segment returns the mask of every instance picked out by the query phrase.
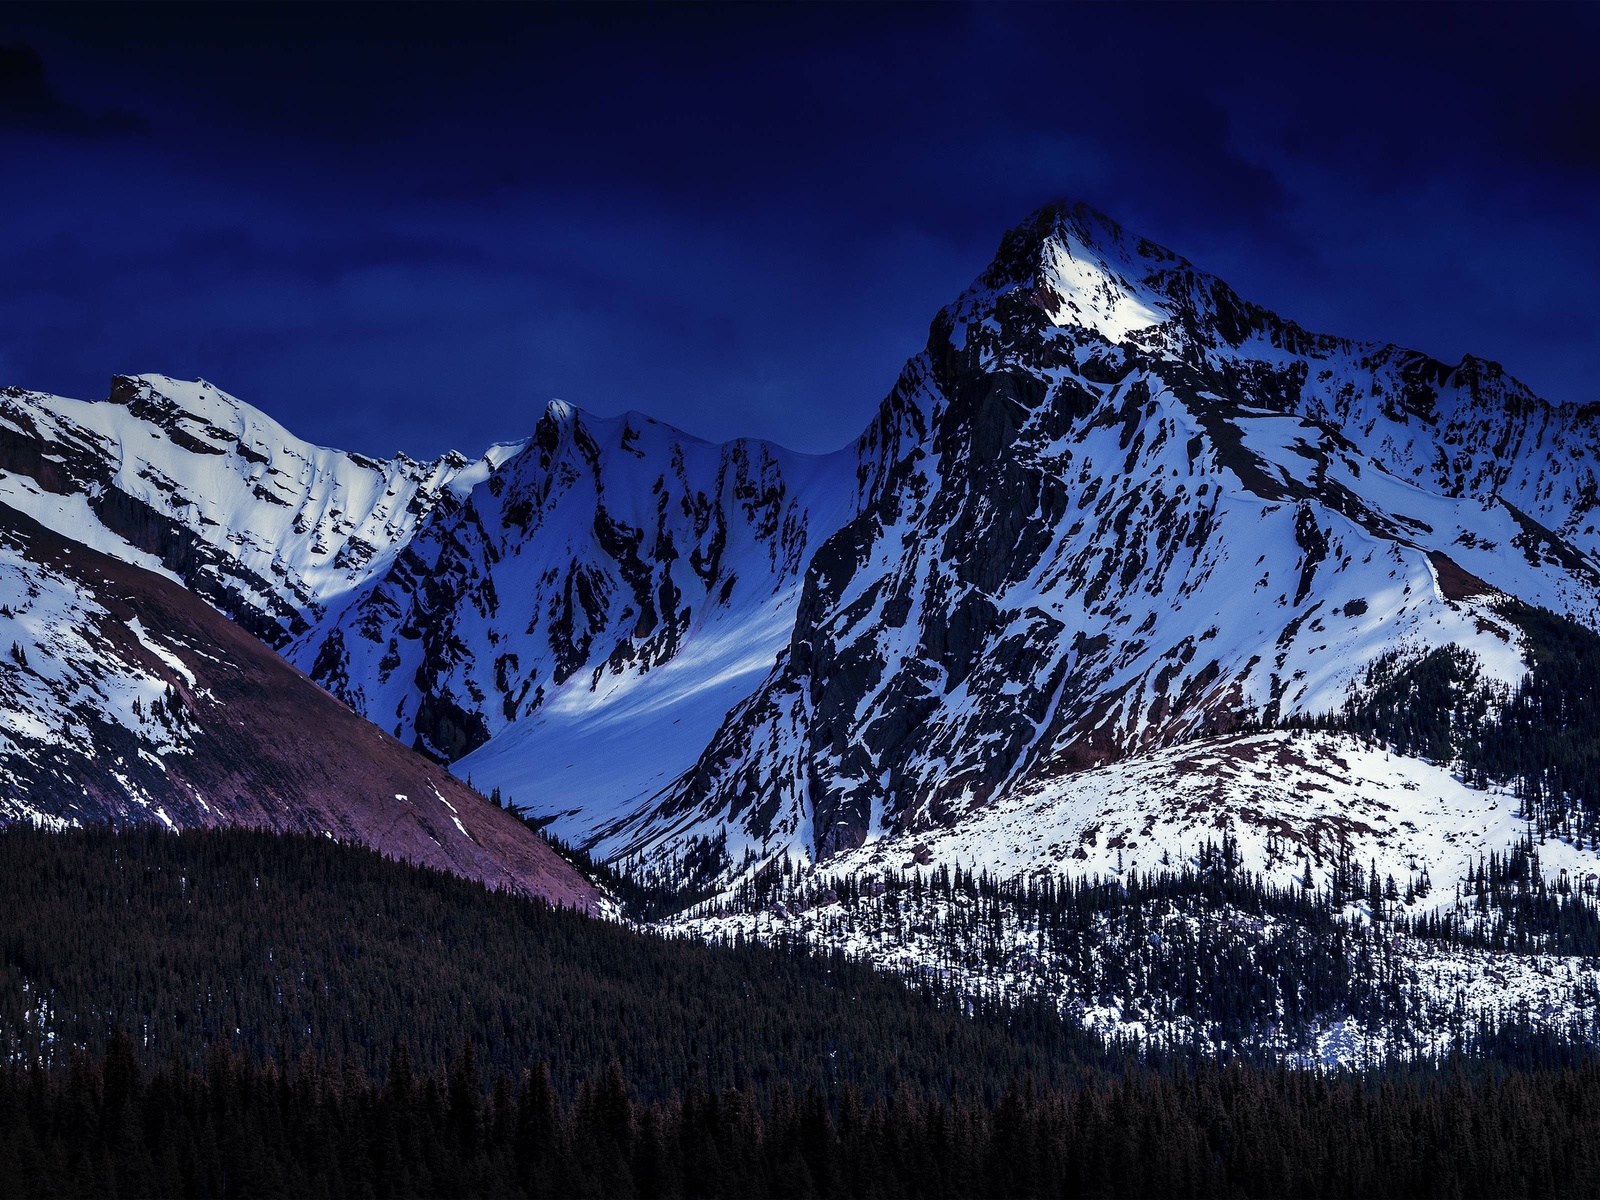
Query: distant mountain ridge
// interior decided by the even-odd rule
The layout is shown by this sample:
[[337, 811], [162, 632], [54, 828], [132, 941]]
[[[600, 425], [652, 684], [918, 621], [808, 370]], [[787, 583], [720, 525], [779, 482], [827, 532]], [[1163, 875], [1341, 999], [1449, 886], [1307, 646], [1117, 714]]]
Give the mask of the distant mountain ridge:
[[[886, 838], [948, 828], [1089, 769], [1158, 753], [1177, 743], [1337, 709], [1379, 655], [1459, 645], [1508, 687], [1527, 670], [1521, 635], [1492, 605], [1503, 594], [1600, 626], [1600, 408], [1550, 405], [1483, 359], [1444, 364], [1412, 351], [1311, 333], [1239, 297], [1226, 284], [1081, 205], [1045, 208], [1006, 236], [991, 267], [944, 311], [861, 437], [835, 454], [803, 457], [755, 440], [713, 446], [637, 414], [600, 419], [554, 402], [525, 442], [423, 464], [314, 449], [215, 388], [147, 375], [117, 380], [109, 405], [10, 391], [0, 395], [0, 500], [110, 554], [172, 573], [397, 739], [504, 793], [595, 853], [664, 863], [715, 842], [725, 881], [786, 855], [824, 859]], [[1253, 799], [1230, 790], [1214, 817], [1245, 820]]]

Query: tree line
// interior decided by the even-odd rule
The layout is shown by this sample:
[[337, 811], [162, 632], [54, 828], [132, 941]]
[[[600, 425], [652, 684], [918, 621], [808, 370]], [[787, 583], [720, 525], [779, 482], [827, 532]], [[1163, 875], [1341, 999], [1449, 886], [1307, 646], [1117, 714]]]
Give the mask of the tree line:
[[1166, 1072], [1131, 1067], [1114, 1075], [1087, 1069], [1058, 1089], [1014, 1079], [990, 1102], [975, 1095], [935, 1096], [906, 1087], [868, 1101], [854, 1086], [796, 1093], [788, 1084], [711, 1090], [696, 1079], [682, 1092], [643, 1102], [614, 1062], [565, 1100], [544, 1066], [485, 1078], [470, 1047], [427, 1074], [398, 1052], [380, 1080], [308, 1052], [289, 1062], [241, 1057], [219, 1040], [198, 1067], [175, 1060], [146, 1071], [133, 1040], [118, 1032], [99, 1056], [77, 1051], [63, 1067], [0, 1066], [0, 1197], [242, 1197], [859, 1197], [1384, 1196], [1497, 1197], [1594, 1194], [1600, 1187], [1600, 1066], [1592, 1061], [1553, 1071], [1360, 1076], [1204, 1064]]
[[[1236, 840], [1226, 832], [1219, 842], [1207, 840], [1183, 866], [1092, 877], [1039, 874], [1006, 878], [942, 863], [930, 869], [818, 878], [781, 861], [693, 914], [754, 914], [773, 923], [763, 938], [783, 946], [801, 930], [823, 945], [866, 941], [882, 960], [908, 962], [907, 975], [1003, 982], [1011, 995], [1109, 1007], [1146, 1024], [1146, 1043], [1176, 1053], [1311, 1051], [1318, 1032], [1345, 1020], [1389, 1035], [1390, 1048], [1414, 1055], [1475, 1042], [1485, 1015], [1468, 992], [1441, 994], [1416, 977], [1429, 954], [1465, 951], [1600, 958], [1600, 893], [1594, 881], [1547, 877], [1531, 837], [1473, 865], [1454, 892], [1438, 893], [1424, 870], [1407, 877], [1404, 887], [1354, 856], [1347, 845], [1326, 848], [1323, 872], [1283, 886], [1245, 868]], [[1600, 1037], [1600, 988], [1582, 976], [1566, 994], [1560, 1036], [1579, 1043]], [[1524, 1015], [1514, 1011], [1490, 1019], [1518, 1023]]]
[[1475, 656], [1455, 645], [1439, 648], [1419, 658], [1392, 651], [1375, 660], [1364, 675], [1364, 691], [1350, 698], [1342, 712], [1313, 723], [1329, 728], [1343, 728], [1380, 741], [1398, 753], [1460, 765], [1469, 784], [1510, 784], [1538, 838], [1556, 836], [1590, 848], [1600, 847], [1600, 634], [1552, 611], [1508, 599], [1497, 603], [1496, 610], [1522, 632], [1530, 663], [1525, 677], [1511, 689], [1482, 678]]

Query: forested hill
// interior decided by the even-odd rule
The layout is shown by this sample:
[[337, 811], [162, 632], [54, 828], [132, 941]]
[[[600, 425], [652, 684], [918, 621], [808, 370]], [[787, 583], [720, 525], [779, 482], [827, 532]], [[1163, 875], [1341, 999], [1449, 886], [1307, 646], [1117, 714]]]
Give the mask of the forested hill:
[[64, 1064], [72, 1047], [101, 1050], [115, 1029], [135, 1038], [147, 1063], [199, 1062], [207, 1047], [221, 1043], [247, 1058], [297, 1057], [306, 1050], [376, 1075], [402, 1045], [419, 1071], [439, 1068], [452, 1050], [470, 1045], [485, 1070], [517, 1073], [541, 1062], [566, 1094], [617, 1059], [642, 1097], [663, 1097], [699, 1078], [708, 1088], [857, 1085], [868, 1095], [888, 1095], [903, 1083], [926, 1095], [973, 1089], [994, 1097], [1008, 1080], [1029, 1072], [1042, 1082], [1065, 1082], [1085, 1062], [1104, 1062], [1095, 1043], [1054, 1016], [1032, 1009], [977, 1011], [833, 956], [782, 947], [719, 947], [643, 934], [320, 837], [235, 830], [38, 832], [17, 826], [0, 832], [0, 910], [13, 915], [0, 935], [0, 1055]]

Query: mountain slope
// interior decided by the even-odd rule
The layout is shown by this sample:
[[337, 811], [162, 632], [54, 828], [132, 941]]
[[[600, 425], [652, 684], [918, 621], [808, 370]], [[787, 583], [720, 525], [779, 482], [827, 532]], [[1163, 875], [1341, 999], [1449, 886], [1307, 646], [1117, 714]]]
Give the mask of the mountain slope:
[[173, 581], [67, 540], [4, 504], [0, 507], [0, 686], [0, 823], [24, 820], [55, 828], [99, 822], [117, 825], [160, 822], [171, 828], [230, 825], [327, 834], [487, 883], [586, 908], [598, 900], [594, 888], [518, 820], [487, 803], [444, 771], [395, 742], [324, 693], [264, 645]]

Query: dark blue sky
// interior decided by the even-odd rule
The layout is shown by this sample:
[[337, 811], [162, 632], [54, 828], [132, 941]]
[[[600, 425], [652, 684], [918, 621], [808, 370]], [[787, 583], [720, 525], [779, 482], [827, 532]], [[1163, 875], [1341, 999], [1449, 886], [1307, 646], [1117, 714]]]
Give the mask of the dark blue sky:
[[0, 278], [0, 382], [99, 398], [114, 371], [155, 371], [214, 380], [314, 440], [369, 452], [426, 455], [525, 435], [552, 395], [604, 414], [635, 407], [710, 438], [760, 434], [806, 451], [832, 448], [857, 434], [935, 314], [982, 270], [1007, 227], [1053, 197], [1081, 198], [1228, 279], [1243, 293], [1315, 329], [1406, 343], [1451, 361], [1467, 351], [1497, 359], [1551, 400], [1600, 402], [1600, 72], [1600, 7], [1056, 7], [1032, 4], [934, 7], [528, 8], [141, 6], [0, 9]]

